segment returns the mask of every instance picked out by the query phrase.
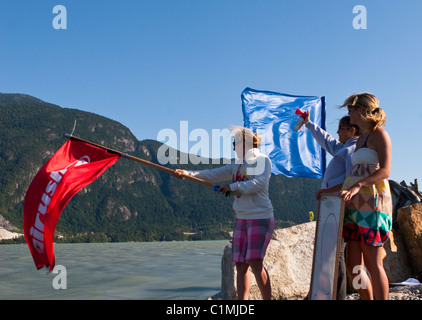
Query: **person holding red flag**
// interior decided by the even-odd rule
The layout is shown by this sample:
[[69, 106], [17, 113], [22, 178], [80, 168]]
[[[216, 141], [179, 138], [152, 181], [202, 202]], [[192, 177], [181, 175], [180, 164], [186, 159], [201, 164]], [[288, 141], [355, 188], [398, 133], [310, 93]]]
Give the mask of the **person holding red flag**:
[[197, 171], [188, 171], [176, 169], [172, 176], [180, 178], [187, 175], [193, 176], [211, 182], [227, 181], [231, 179], [233, 183], [223, 185], [217, 188], [217, 192], [225, 194], [231, 193], [235, 195], [233, 206], [236, 216], [236, 224], [233, 235], [232, 248], [232, 260], [236, 263], [237, 275], [237, 291], [239, 300], [247, 300], [250, 286], [250, 278], [249, 267], [251, 268], [261, 293], [264, 300], [271, 300], [271, 286], [269, 274], [262, 263], [274, 229], [274, 222], [273, 207], [269, 197], [268, 190], [271, 173], [271, 160], [257, 149], [261, 143], [261, 137], [250, 130], [242, 127], [233, 127], [234, 137], [234, 147], [238, 160], [219, 168]]

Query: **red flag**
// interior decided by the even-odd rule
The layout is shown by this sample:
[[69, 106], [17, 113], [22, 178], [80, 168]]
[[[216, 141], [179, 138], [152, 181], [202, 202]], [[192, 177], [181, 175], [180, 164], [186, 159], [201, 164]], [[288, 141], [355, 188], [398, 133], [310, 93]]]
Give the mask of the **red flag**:
[[54, 233], [60, 214], [71, 198], [81, 189], [93, 181], [118, 160], [120, 156], [84, 142], [68, 140], [39, 171], [30, 185], [25, 196], [24, 205], [23, 225], [25, 238], [30, 250], [37, 268], [50, 267], [49, 272], [53, 270], [55, 263], [53, 244]]

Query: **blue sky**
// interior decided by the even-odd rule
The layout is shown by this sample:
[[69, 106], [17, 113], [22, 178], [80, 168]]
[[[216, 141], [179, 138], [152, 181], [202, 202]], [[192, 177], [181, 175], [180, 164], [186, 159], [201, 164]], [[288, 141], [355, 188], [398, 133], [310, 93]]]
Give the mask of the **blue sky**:
[[[390, 134], [393, 145], [392, 180], [409, 182], [422, 177], [421, 160], [422, 107], [419, 96], [422, 90], [422, 23], [420, 19], [422, 2], [413, 0], [394, 1], [390, 0], [175, 0], [128, 0], [124, 1], [110, 0], [1, 0], [0, 5], [0, 93], [24, 93], [63, 107], [79, 109], [99, 114], [120, 122], [131, 130], [139, 140], [156, 138], [160, 130], [170, 128], [178, 132], [180, 121], [189, 121], [189, 130], [200, 128], [209, 131], [243, 124], [240, 95], [245, 87], [283, 93], [326, 97], [327, 128], [335, 137], [338, 121], [346, 112], [337, 108], [349, 94], [366, 91], [377, 95], [389, 118], [385, 128]], [[52, 22], [56, 15], [52, 13], [54, 5], [64, 5], [67, 10], [67, 30], [54, 30]], [[364, 5], [367, 11], [367, 30], [357, 30], [352, 26], [355, 5]], [[74, 120], [69, 123], [70, 132]]]

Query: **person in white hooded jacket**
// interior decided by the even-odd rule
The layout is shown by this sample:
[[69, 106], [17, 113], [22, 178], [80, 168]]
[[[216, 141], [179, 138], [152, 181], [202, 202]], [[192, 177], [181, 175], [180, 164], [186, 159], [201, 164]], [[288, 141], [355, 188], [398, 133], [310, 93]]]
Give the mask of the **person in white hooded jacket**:
[[246, 300], [248, 296], [250, 281], [249, 266], [251, 268], [264, 300], [271, 300], [271, 286], [268, 274], [263, 265], [263, 260], [274, 229], [274, 222], [273, 207], [270, 200], [268, 191], [272, 165], [270, 159], [258, 149], [261, 143], [261, 137], [250, 130], [242, 127], [232, 127], [235, 139], [234, 146], [238, 159], [227, 165], [217, 168], [198, 171], [188, 171], [177, 169], [173, 175], [180, 178], [183, 174], [193, 176], [213, 183], [231, 180], [231, 183], [220, 186], [217, 191], [226, 194], [230, 193], [234, 195], [233, 209], [236, 215], [236, 224], [233, 235], [232, 250], [233, 261], [235, 262], [237, 271], [237, 291], [239, 300]]

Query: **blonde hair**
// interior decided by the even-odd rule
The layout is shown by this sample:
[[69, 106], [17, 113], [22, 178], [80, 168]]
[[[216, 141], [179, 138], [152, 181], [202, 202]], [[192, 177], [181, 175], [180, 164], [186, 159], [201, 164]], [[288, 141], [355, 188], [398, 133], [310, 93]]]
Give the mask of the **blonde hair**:
[[234, 134], [235, 139], [236, 143], [245, 142], [246, 150], [250, 149], [251, 148], [259, 148], [261, 145], [261, 136], [247, 128], [239, 126], [231, 126], [230, 129]]
[[379, 107], [379, 102], [377, 98], [373, 95], [369, 93], [360, 93], [351, 95], [346, 99], [344, 103], [340, 108], [346, 107], [351, 108], [358, 109], [361, 117], [365, 124], [361, 128], [363, 131], [370, 132], [375, 130], [380, 127], [385, 125], [387, 118], [384, 110]]

